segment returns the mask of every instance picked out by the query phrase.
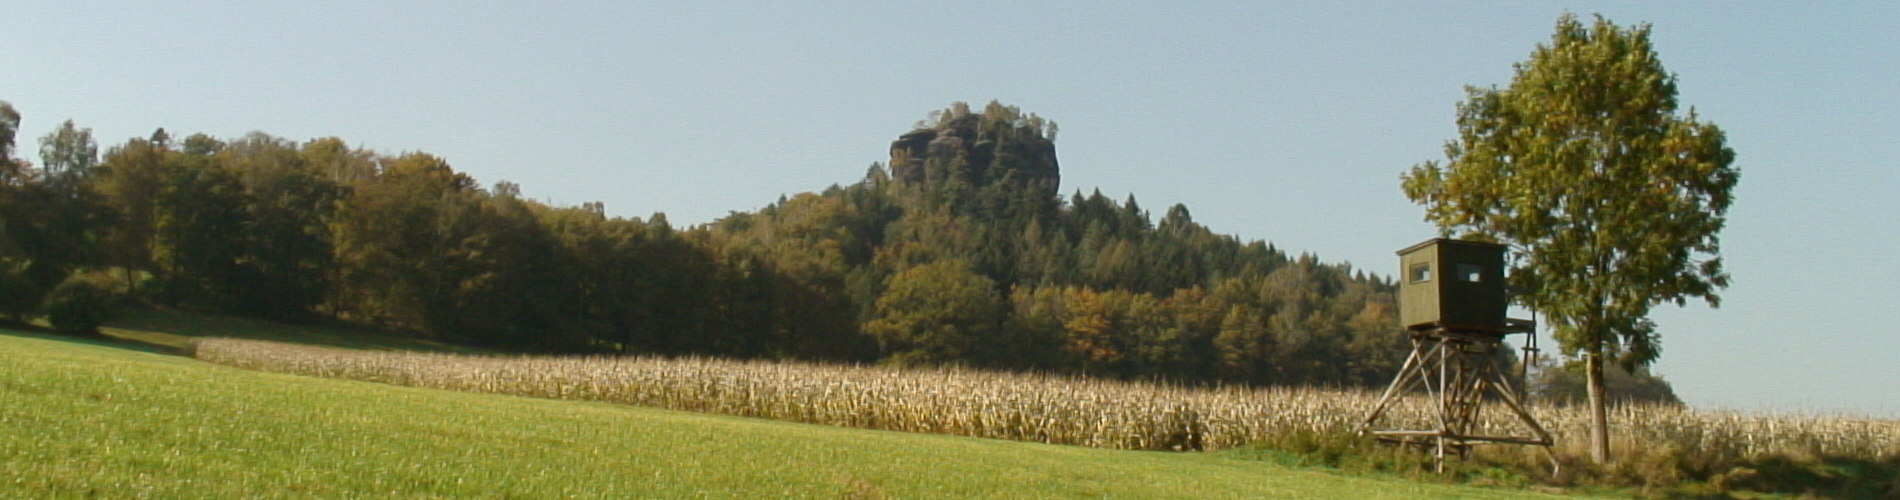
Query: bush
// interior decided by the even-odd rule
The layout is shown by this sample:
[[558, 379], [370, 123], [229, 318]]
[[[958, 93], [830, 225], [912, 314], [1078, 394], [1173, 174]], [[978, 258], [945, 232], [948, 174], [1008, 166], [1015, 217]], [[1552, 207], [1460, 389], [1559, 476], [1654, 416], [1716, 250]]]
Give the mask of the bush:
[[99, 326], [114, 314], [117, 300], [116, 294], [109, 288], [85, 279], [73, 278], [61, 283], [46, 296], [43, 307], [47, 320], [55, 331], [68, 334], [97, 334]]
[[32, 317], [48, 291], [45, 287], [29, 279], [21, 272], [6, 263], [0, 263], [0, 320], [12, 322], [24, 322]]

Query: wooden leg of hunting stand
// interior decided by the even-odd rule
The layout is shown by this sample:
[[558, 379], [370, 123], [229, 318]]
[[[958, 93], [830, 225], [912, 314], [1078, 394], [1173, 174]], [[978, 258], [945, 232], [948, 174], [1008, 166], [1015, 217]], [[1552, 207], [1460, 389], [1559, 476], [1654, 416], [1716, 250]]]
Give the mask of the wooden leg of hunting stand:
[[1364, 435], [1369, 431], [1373, 423], [1386, 411], [1394, 396], [1408, 388], [1417, 377], [1415, 368], [1420, 364], [1422, 341], [1415, 339], [1413, 350], [1404, 363], [1399, 373], [1384, 392], [1373, 409], [1358, 427], [1357, 434]]
[[1502, 400], [1507, 408], [1519, 418], [1521, 422], [1527, 425], [1541, 442], [1542, 452], [1551, 465], [1551, 475], [1554, 479], [1561, 472], [1561, 464], [1556, 458], [1552, 449], [1554, 445], [1554, 437], [1534, 418], [1523, 408], [1522, 403], [1511, 390], [1499, 391]]

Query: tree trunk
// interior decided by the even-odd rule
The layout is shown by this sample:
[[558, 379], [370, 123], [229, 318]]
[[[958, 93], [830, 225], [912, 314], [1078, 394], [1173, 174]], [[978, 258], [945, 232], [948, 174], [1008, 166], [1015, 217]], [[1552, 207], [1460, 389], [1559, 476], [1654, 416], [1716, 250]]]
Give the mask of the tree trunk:
[[1603, 355], [1599, 352], [1593, 352], [1586, 355], [1587, 390], [1591, 416], [1591, 453], [1595, 462], [1601, 464], [1611, 462], [1609, 431], [1607, 417], [1607, 401], [1604, 377]]
[[126, 286], [126, 296], [131, 297], [138, 297], [138, 281], [134, 269], [129, 265], [122, 268], [122, 274], [124, 278]]

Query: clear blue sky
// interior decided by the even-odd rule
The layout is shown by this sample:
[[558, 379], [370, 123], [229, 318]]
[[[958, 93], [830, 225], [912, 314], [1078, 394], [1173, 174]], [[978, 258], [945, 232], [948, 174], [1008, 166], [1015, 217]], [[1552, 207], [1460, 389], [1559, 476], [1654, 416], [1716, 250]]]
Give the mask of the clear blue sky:
[[334, 135], [375, 151], [431, 151], [484, 182], [517, 181], [526, 195], [564, 205], [601, 200], [614, 215], [666, 213], [675, 224], [698, 224], [795, 193], [856, 181], [912, 123], [954, 101], [1002, 101], [1058, 121], [1064, 192], [1098, 189], [1119, 199], [1132, 192], [1154, 213], [1180, 202], [1213, 229], [1385, 273], [1396, 264], [1393, 251], [1435, 234], [1398, 190], [1398, 175], [1416, 162], [1441, 158], [1464, 85], [1503, 85], [1564, 11], [1603, 14], [1620, 24], [1651, 23], [1662, 61], [1679, 79], [1681, 101], [1726, 130], [1743, 175], [1722, 243], [1734, 280], [1722, 309], [1665, 307], [1657, 313], [1666, 352], [1656, 368], [1693, 404], [1710, 407], [1900, 413], [1900, 316], [1886, 315], [1900, 304], [1900, 175], [1894, 150], [1900, 139], [1899, 3], [1503, 2], [861, 2], [504, 3], [500, 2], [28, 2], [0, 8], [0, 96], [22, 111], [21, 151], [37, 151], [36, 138], [71, 118], [109, 145], [162, 128], [231, 137], [258, 130], [299, 141]]

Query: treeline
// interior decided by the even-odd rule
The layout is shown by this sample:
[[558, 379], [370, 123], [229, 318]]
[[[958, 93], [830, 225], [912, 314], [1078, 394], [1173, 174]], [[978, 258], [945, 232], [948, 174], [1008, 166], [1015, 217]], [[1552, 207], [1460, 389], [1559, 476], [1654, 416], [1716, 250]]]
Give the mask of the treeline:
[[19, 159], [12, 148], [19, 115], [0, 102], [0, 285], [6, 293], [0, 316], [20, 320], [105, 297], [294, 321], [343, 321], [408, 334], [535, 352], [615, 352], [972, 365], [1190, 381], [1374, 385], [1389, 379], [1405, 352], [1390, 281], [1307, 255], [1290, 256], [1270, 245], [1212, 233], [1176, 204], [1157, 221], [1131, 197], [1119, 202], [1097, 194], [1060, 196], [1053, 123], [996, 102], [977, 112], [960, 103], [938, 112], [893, 142], [889, 163], [874, 164], [860, 182], [796, 196], [699, 227], [673, 228], [661, 214], [644, 219], [607, 216], [604, 206], [554, 207], [522, 198], [518, 186], [504, 182], [485, 187], [428, 153], [377, 154], [329, 137], [300, 143], [259, 133], [226, 140], [197, 133], [178, 139], [163, 131], [100, 150], [88, 130], [67, 123], [40, 139], [40, 164]]

